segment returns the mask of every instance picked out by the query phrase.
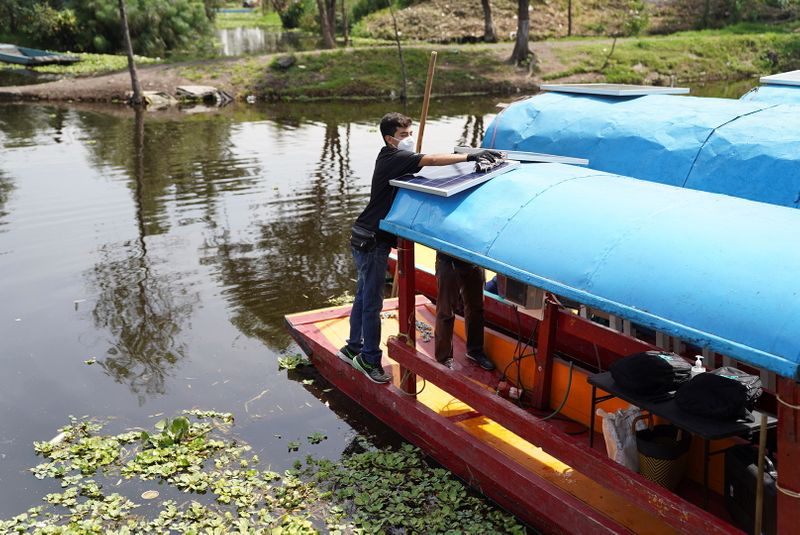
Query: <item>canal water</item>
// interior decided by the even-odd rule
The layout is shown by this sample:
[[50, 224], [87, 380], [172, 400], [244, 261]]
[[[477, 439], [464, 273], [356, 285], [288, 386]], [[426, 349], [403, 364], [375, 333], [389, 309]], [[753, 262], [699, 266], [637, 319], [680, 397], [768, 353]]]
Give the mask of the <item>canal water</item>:
[[[383, 113], [400, 108], [397, 102], [378, 103], [306, 104], [261, 107], [238, 105], [208, 113], [160, 112], [137, 116], [123, 107], [0, 105], [0, 484], [0, 518], [8, 518], [40, 503], [42, 495], [59, 490], [53, 480], [39, 481], [26, 470], [42, 461], [33, 455], [32, 442], [51, 439], [71, 415], [110, 419], [109, 432], [135, 427], [151, 428], [158, 419], [191, 408], [234, 412], [237, 432], [273, 470], [282, 470], [309, 454], [337, 458], [360, 431], [379, 441], [397, 441], [395, 435], [313, 373], [279, 371], [278, 358], [300, 352], [282, 325], [284, 314], [327, 306], [331, 299], [353, 290], [354, 271], [348, 247], [349, 225], [366, 203], [375, 158], [382, 141], [376, 125]], [[495, 111], [495, 98], [434, 101], [425, 135], [426, 151], [451, 151], [455, 144], [477, 145]], [[329, 438], [312, 446], [305, 437], [319, 431]], [[288, 453], [288, 441], [300, 440], [300, 451]], [[411, 104], [409, 114], [419, 114], [419, 103]]]

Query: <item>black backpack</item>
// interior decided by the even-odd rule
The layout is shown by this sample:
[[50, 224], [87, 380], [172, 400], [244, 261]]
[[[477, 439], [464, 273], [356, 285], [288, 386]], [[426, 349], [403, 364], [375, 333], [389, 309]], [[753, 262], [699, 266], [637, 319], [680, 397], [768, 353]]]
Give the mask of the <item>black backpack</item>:
[[677, 354], [664, 351], [647, 351], [629, 356], [614, 362], [609, 369], [616, 384], [624, 390], [634, 394], [655, 398], [668, 397], [668, 393], [674, 391], [690, 378], [691, 364]]
[[675, 399], [679, 408], [689, 413], [709, 418], [726, 421], [735, 421], [741, 419], [752, 421], [751, 411], [762, 392], [760, 377], [752, 375], [731, 367], [723, 367], [715, 370], [697, 375], [680, 388], [676, 394]]

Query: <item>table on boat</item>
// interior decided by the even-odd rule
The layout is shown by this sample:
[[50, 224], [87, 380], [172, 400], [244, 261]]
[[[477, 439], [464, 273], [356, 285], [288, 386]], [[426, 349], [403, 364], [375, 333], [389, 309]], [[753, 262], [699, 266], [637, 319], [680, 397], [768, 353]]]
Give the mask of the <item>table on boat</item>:
[[[621, 389], [614, 381], [610, 372], [589, 375], [588, 382], [592, 385], [590, 431], [590, 446], [593, 446], [594, 438], [595, 420], [594, 416], [597, 404], [613, 398], [619, 398], [653, 414], [662, 417], [682, 429], [702, 438], [704, 442], [703, 482], [704, 490], [704, 507], [707, 507], [708, 497], [708, 465], [711, 455], [723, 453], [725, 449], [710, 452], [710, 441], [733, 437], [746, 437], [751, 440], [759, 432], [761, 413], [756, 410], [752, 411], [753, 422], [744, 421], [728, 422], [706, 418], [688, 413], [679, 408], [673, 397], [654, 401]], [[777, 427], [777, 418], [768, 415], [767, 428]], [[597, 397], [598, 388], [609, 394]]]

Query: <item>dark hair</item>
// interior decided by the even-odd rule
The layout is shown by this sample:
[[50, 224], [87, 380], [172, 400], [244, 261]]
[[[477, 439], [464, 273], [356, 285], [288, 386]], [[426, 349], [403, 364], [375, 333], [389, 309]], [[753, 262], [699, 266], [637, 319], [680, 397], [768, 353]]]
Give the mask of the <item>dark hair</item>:
[[380, 129], [382, 137], [385, 141], [385, 135], [393, 136], [398, 128], [404, 128], [410, 126], [412, 122], [410, 118], [402, 114], [395, 112], [390, 112], [383, 116], [380, 123]]

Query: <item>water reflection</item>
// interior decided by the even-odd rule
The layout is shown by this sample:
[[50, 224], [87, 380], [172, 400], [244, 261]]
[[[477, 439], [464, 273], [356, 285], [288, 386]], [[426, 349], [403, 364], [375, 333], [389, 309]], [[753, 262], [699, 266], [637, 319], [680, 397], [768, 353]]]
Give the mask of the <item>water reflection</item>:
[[321, 306], [350, 285], [350, 256], [346, 246], [350, 221], [361, 205], [359, 198], [354, 196], [354, 175], [350, 162], [350, 124], [341, 125], [333, 121], [325, 124], [321, 150], [310, 180], [287, 195], [276, 193], [268, 203], [268, 221], [255, 222], [237, 241], [230, 229], [217, 235], [217, 239], [203, 250], [203, 263], [217, 263], [222, 284], [226, 287], [226, 296], [234, 313], [231, 321], [246, 335], [256, 337], [275, 350], [283, 350], [292, 342], [283, 325], [283, 315], [298, 309], [299, 303], [312, 308]]
[[457, 144], [461, 146], [465, 146], [478, 147], [482, 141], [485, 133], [484, 120], [482, 115], [469, 115], [466, 119], [462, 132]]
[[[251, 160], [235, 158], [231, 149], [231, 132], [232, 122], [225, 117], [213, 116], [191, 116], [179, 121], [148, 120], [144, 126], [145, 134], [142, 144], [141, 184], [131, 183], [131, 189], [139, 188], [143, 224], [147, 235], [163, 234], [168, 232], [171, 224], [167, 212], [170, 205], [176, 202], [182, 207], [202, 209], [202, 213], [191, 219], [182, 218], [179, 224], [187, 224], [200, 218], [213, 228], [217, 220], [217, 197], [224, 192], [248, 190], [256, 185], [259, 169]], [[94, 164], [99, 167], [111, 166], [125, 169], [130, 176], [136, 175], [135, 162], [131, 157], [130, 133], [132, 120], [94, 113], [81, 114], [82, 127], [93, 142], [89, 147]]]
[[165, 390], [165, 378], [185, 354], [185, 344], [180, 341], [181, 330], [192, 314], [193, 304], [198, 300], [185, 287], [178, 274], [171, 276], [160, 275], [151, 265], [147, 247], [148, 228], [145, 211], [145, 171], [146, 153], [144, 112], [137, 109], [133, 123], [131, 175], [137, 234], [134, 241], [103, 246], [100, 252], [100, 260], [87, 276], [97, 298], [92, 314], [97, 329], [107, 330], [112, 337], [106, 357], [99, 364], [116, 382], [126, 384], [137, 397], [140, 405], [144, 403], [146, 395], [163, 394]]
[[279, 52], [310, 50], [316, 46], [318, 39], [314, 36], [300, 32], [289, 32], [259, 28], [241, 27], [237, 28], [221, 29], [217, 30], [217, 38], [220, 43], [220, 54], [224, 56], [235, 56], [253, 54], [267, 54]]
[[[9, 199], [14, 186], [9, 176], [0, 168], [0, 232], [4, 232], [5, 218], [8, 214], [6, 207], [6, 205]], [[4, 251], [0, 250], [0, 255], [2, 255]]]

